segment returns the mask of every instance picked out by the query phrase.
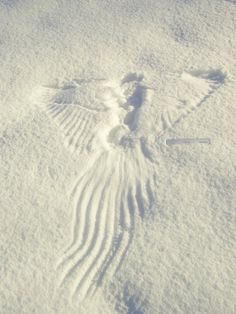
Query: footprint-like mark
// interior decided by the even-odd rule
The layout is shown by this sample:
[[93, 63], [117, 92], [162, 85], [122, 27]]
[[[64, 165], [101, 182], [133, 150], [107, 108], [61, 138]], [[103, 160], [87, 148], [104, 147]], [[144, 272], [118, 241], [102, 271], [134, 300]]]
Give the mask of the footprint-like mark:
[[124, 123], [129, 127], [130, 131], [134, 131], [138, 128], [139, 124], [139, 119], [140, 107], [144, 104], [147, 99], [148, 89], [145, 85], [142, 84], [143, 76], [142, 76], [132, 80], [123, 80], [123, 85], [125, 88], [125, 93], [127, 100], [127, 106], [131, 108], [129, 112], [126, 116], [124, 120]]
[[113, 143], [119, 146], [127, 147], [132, 143], [132, 139], [136, 136], [139, 129], [140, 117], [141, 111], [141, 107], [149, 102], [148, 95], [150, 99], [152, 93], [151, 88], [149, 88], [145, 85], [142, 82], [144, 78], [143, 75], [139, 75], [132, 73], [126, 76], [119, 84], [119, 89], [122, 96], [122, 100], [120, 104], [120, 119], [118, 124], [109, 132], [108, 141]]
[[[45, 108], [49, 115], [57, 124], [63, 135], [65, 144], [72, 152], [79, 155], [86, 154], [90, 161], [90, 167], [85, 170], [81, 168], [81, 176], [75, 181], [70, 200], [74, 203], [74, 212], [71, 241], [58, 262], [57, 266], [59, 277], [59, 288], [69, 293], [73, 300], [81, 301], [96, 290], [106, 277], [113, 276], [120, 267], [126, 256], [134, 234], [135, 222], [135, 217], [145, 218], [146, 213], [152, 206], [155, 200], [154, 188], [157, 169], [152, 156], [152, 150], [149, 144], [149, 136], [158, 137], [188, 114], [195, 111], [216, 89], [224, 83], [225, 77], [221, 71], [195, 71], [186, 72], [176, 76], [175, 86], [170, 91], [169, 95], [164, 95], [153, 97], [154, 91], [145, 82], [144, 76], [134, 73], [127, 74], [121, 81], [109, 81], [104, 79], [76, 80], [55, 86], [41, 87], [33, 94], [33, 100]], [[170, 93], [174, 90], [174, 96]]]

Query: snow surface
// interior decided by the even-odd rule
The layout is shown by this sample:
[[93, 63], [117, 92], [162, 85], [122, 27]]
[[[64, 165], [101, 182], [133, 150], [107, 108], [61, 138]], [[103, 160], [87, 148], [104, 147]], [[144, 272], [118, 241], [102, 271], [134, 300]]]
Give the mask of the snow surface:
[[0, 313], [77, 313], [81, 314], [144, 313], [236, 313], [236, 217], [235, 212], [236, 192], [235, 140], [236, 58], [236, 2], [232, 0], [47, 0], [0, 0], [0, 209]]

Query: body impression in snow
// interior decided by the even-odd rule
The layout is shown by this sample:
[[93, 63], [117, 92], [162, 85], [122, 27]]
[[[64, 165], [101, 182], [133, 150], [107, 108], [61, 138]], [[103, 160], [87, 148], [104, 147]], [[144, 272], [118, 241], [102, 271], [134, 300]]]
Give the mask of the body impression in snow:
[[171, 80], [171, 88], [159, 95], [157, 89], [146, 87], [144, 76], [133, 73], [127, 75], [119, 81], [109, 81], [102, 79], [75, 80], [55, 86], [37, 88], [33, 96], [35, 102], [45, 109], [51, 119], [55, 121], [64, 139], [64, 143], [77, 158], [79, 162], [82, 155], [86, 156], [88, 165], [86, 169], [81, 166], [80, 177], [77, 178], [71, 193], [71, 200], [74, 205], [74, 215], [72, 223], [72, 238], [57, 264], [60, 281], [58, 286], [67, 291], [73, 300], [82, 300], [93, 293], [106, 277], [111, 276], [118, 270], [128, 251], [134, 232], [135, 217], [139, 215], [143, 219], [155, 200], [154, 189], [156, 174], [156, 161], [153, 157], [155, 140], [184, 117], [193, 112], [224, 82], [225, 77], [221, 71], [195, 71], [172, 75]]

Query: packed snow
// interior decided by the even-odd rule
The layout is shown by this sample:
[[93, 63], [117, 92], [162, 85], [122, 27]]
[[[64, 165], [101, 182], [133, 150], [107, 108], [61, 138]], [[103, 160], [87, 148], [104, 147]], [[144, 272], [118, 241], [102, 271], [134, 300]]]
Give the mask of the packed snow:
[[0, 314], [22, 313], [103, 314], [236, 313], [236, 150], [236, 109], [236, 2], [231, 0], [42, 0], [0, 0], [0, 216]]

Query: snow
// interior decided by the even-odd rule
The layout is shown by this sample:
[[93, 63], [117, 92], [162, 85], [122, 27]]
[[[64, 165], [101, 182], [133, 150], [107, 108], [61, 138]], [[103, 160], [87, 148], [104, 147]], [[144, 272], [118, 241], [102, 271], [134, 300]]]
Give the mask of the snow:
[[235, 190], [236, 175], [235, 158], [236, 35], [236, 2], [227, 0], [129, 0], [80, 0], [0, 0], [0, 192], [1, 196], [0, 217], [0, 313], [79, 313], [84, 314], [99, 313], [235, 313], [236, 277], [235, 245], [236, 241]]

